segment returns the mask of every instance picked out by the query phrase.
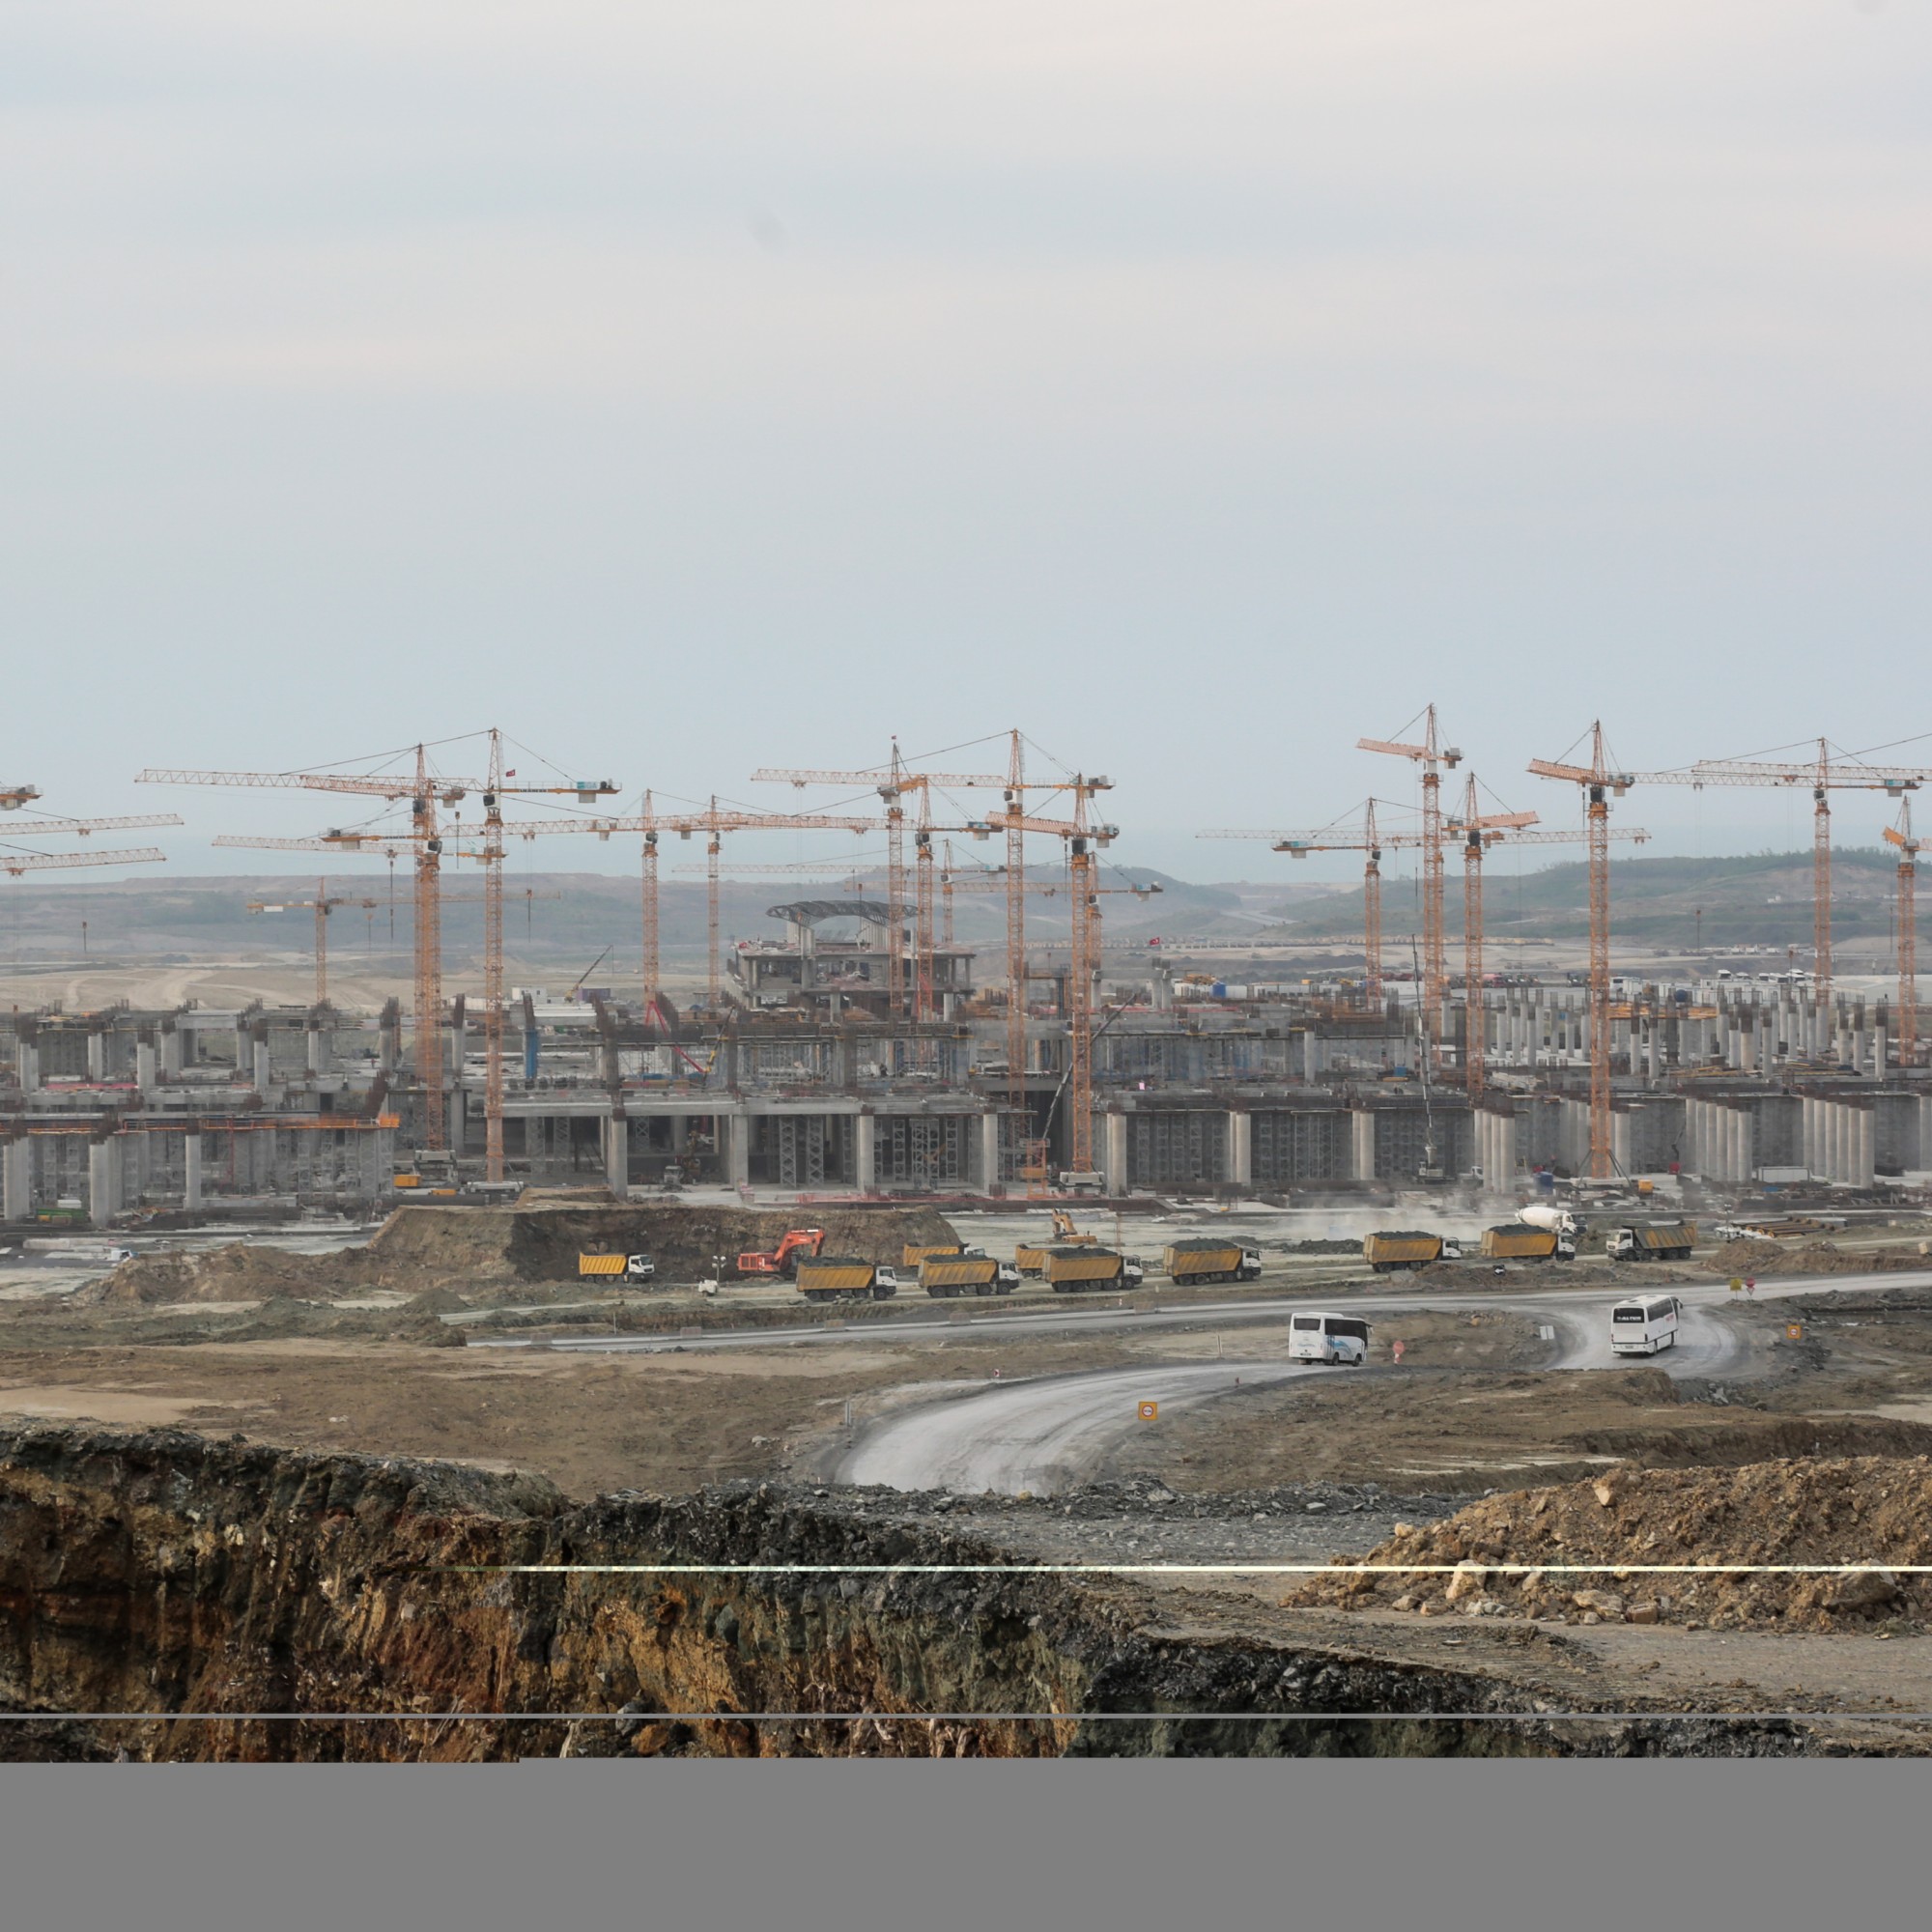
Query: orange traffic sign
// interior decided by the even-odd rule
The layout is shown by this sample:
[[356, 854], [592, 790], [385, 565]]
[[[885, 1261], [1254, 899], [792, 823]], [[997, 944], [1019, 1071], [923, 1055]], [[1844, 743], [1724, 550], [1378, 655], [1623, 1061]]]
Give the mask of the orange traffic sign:
[[1794, 1341], [1802, 1340], [1804, 1331], [1801, 1322], [1788, 1322], [1785, 1329], [1786, 1339]]
[[1139, 1419], [1149, 1421], [1156, 1420], [1158, 1415], [1158, 1403], [1153, 1401], [1141, 1401], [1138, 1405]]

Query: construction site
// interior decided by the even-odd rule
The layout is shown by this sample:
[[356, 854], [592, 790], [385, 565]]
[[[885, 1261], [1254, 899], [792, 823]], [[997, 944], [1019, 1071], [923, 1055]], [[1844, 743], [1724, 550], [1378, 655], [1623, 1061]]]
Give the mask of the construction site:
[[[1208, 893], [1130, 866], [1105, 776], [1058, 767], [1016, 730], [961, 758], [751, 772], [787, 807], [662, 805], [628, 779], [549, 776], [495, 730], [451, 753], [415, 746], [366, 773], [145, 770], [176, 813], [57, 819], [15, 785], [0, 863], [13, 875], [160, 861], [98, 834], [180, 823], [199, 786], [316, 794], [366, 821], [217, 838], [313, 869], [92, 897], [86, 958], [16, 922], [0, 1040], [0, 1697], [15, 1750], [51, 1757], [1158, 1753], [1922, 1754], [1932, 1659], [1918, 1500], [1932, 1448], [1932, 1075], [1916, 980], [1914, 768], [1836, 753], [1624, 771], [1595, 727], [1565, 759], [1527, 761], [1548, 811], [1502, 810], [1428, 709], [1362, 755], [1413, 790], [1296, 830], [1203, 833], [1264, 844], [1271, 872], [1337, 852], [1360, 878], [1303, 902], [1271, 884]], [[1781, 789], [1810, 802], [1808, 945], [1743, 947], [1692, 924], [1620, 943], [1615, 857], [1646, 839], [1632, 807], [1675, 786]], [[1882, 812], [1891, 908], [1881, 959], [1834, 953], [1833, 804]], [[1570, 923], [1540, 938], [1485, 920], [1485, 866], [1548, 846], [1578, 862]], [[563, 867], [507, 881], [511, 854], [557, 837], [632, 847], [636, 871], [592, 892]], [[286, 949], [238, 959], [195, 893]], [[386, 911], [406, 965], [344, 938]], [[610, 1584], [546, 1565], [681, 1565]], [[400, 890], [357, 892], [355, 858], [386, 860]], [[756, 862], [760, 833], [827, 852]], [[490, 1591], [462, 1565], [522, 1567]]]

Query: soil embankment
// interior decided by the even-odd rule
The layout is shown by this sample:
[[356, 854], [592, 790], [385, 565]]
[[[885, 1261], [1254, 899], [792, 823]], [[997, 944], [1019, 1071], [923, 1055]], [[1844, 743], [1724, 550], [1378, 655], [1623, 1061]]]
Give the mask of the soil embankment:
[[1429, 1528], [1403, 1526], [1364, 1561], [1406, 1568], [1316, 1580], [1285, 1601], [1446, 1614], [1557, 1616], [1576, 1621], [1829, 1631], [1906, 1618], [1916, 1625], [1932, 1611], [1932, 1578], [1906, 1570], [1932, 1562], [1932, 1458], [1783, 1459], [1726, 1470], [1645, 1469], [1623, 1463], [1585, 1483], [1489, 1496]]
[[788, 1228], [806, 1224], [825, 1230], [826, 1251], [896, 1264], [905, 1242], [942, 1242], [958, 1238], [949, 1222], [934, 1209], [923, 1208], [842, 1208], [816, 1210], [805, 1221], [798, 1210], [750, 1210], [664, 1204], [624, 1206], [600, 1205], [474, 1208], [406, 1206], [396, 1209], [366, 1244], [322, 1255], [303, 1255], [243, 1241], [194, 1254], [156, 1254], [125, 1263], [81, 1294], [81, 1301], [110, 1305], [297, 1299], [327, 1300], [384, 1291], [412, 1293], [459, 1285], [510, 1287], [577, 1283], [582, 1253], [649, 1253], [665, 1282], [693, 1281], [709, 1272], [715, 1256], [774, 1250]]
[[577, 1507], [544, 1482], [408, 1461], [298, 1455], [184, 1433], [0, 1432], [0, 1706], [49, 1719], [5, 1726], [5, 1749], [27, 1755], [264, 1759], [481, 1759], [542, 1754], [1566, 1753], [1804, 1753], [1819, 1745], [1780, 1719], [1567, 1725], [1506, 1676], [1242, 1630], [1170, 1629], [1151, 1596], [1047, 1576], [926, 1567], [1003, 1563], [997, 1546], [824, 1497], [750, 1485], [674, 1501], [627, 1493]]

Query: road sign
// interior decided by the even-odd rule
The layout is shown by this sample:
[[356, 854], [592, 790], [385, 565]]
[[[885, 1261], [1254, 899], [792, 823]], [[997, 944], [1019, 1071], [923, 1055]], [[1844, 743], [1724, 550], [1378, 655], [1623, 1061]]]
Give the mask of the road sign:
[[1732, 1293], [1742, 1293], [1744, 1288], [1744, 1282], [1742, 1277], [1731, 1277], [1728, 1284], [1729, 1290]]
[[1158, 1415], [1158, 1403], [1153, 1401], [1141, 1401], [1138, 1405], [1138, 1418], [1145, 1421], [1155, 1421]]
[[1787, 1322], [1785, 1330], [1786, 1339], [1793, 1341], [1798, 1341], [1803, 1339], [1804, 1332], [1802, 1324], [1798, 1322]]

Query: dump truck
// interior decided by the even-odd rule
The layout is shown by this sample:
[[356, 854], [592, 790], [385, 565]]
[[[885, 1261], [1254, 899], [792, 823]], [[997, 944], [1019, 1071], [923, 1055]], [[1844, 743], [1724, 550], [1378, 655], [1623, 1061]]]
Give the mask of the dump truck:
[[966, 1252], [964, 1244], [955, 1238], [952, 1241], [921, 1243], [907, 1242], [902, 1245], [901, 1266], [908, 1270], [918, 1269], [927, 1258], [958, 1257]]
[[1202, 1238], [1174, 1242], [1164, 1250], [1163, 1266], [1170, 1279], [1180, 1285], [1257, 1280], [1262, 1270], [1260, 1250], [1223, 1239]]
[[1606, 1246], [1608, 1257], [1615, 1259], [1681, 1261], [1690, 1257], [1696, 1235], [1694, 1224], [1681, 1222], [1625, 1226], [1616, 1229]]
[[1577, 1251], [1572, 1236], [1552, 1228], [1529, 1226], [1519, 1222], [1491, 1227], [1484, 1231], [1481, 1239], [1481, 1253], [1487, 1259], [1538, 1261], [1574, 1259]]
[[982, 1296], [1012, 1293], [1019, 1284], [1019, 1271], [1011, 1264], [981, 1254], [927, 1257], [919, 1264], [918, 1280], [930, 1296], [947, 1298], [967, 1294]]
[[1368, 1234], [1363, 1240], [1363, 1257], [1376, 1273], [1419, 1269], [1439, 1261], [1463, 1259], [1461, 1249], [1454, 1243], [1436, 1235], [1419, 1231], [1387, 1231]]
[[1115, 1292], [1140, 1286], [1145, 1274], [1138, 1258], [1095, 1246], [1055, 1246], [1046, 1252], [1042, 1276], [1056, 1292]]
[[1037, 1277], [1043, 1273], [1047, 1252], [1053, 1247], [1098, 1246], [1100, 1237], [1096, 1234], [1079, 1232], [1069, 1214], [1056, 1208], [1051, 1214], [1053, 1231], [1049, 1239], [1037, 1243], [1023, 1243], [1016, 1247], [1014, 1264], [1023, 1276]]
[[857, 1258], [814, 1256], [799, 1261], [795, 1276], [798, 1287], [808, 1301], [888, 1299], [897, 1293], [896, 1273], [891, 1266]]
[[631, 1281], [651, 1280], [655, 1274], [654, 1263], [648, 1255], [633, 1254], [579, 1253], [579, 1278], [620, 1278]]
[[817, 1229], [794, 1229], [786, 1231], [775, 1251], [740, 1253], [735, 1261], [739, 1276], [783, 1276], [795, 1278], [799, 1262], [820, 1255], [825, 1238], [824, 1231]]

